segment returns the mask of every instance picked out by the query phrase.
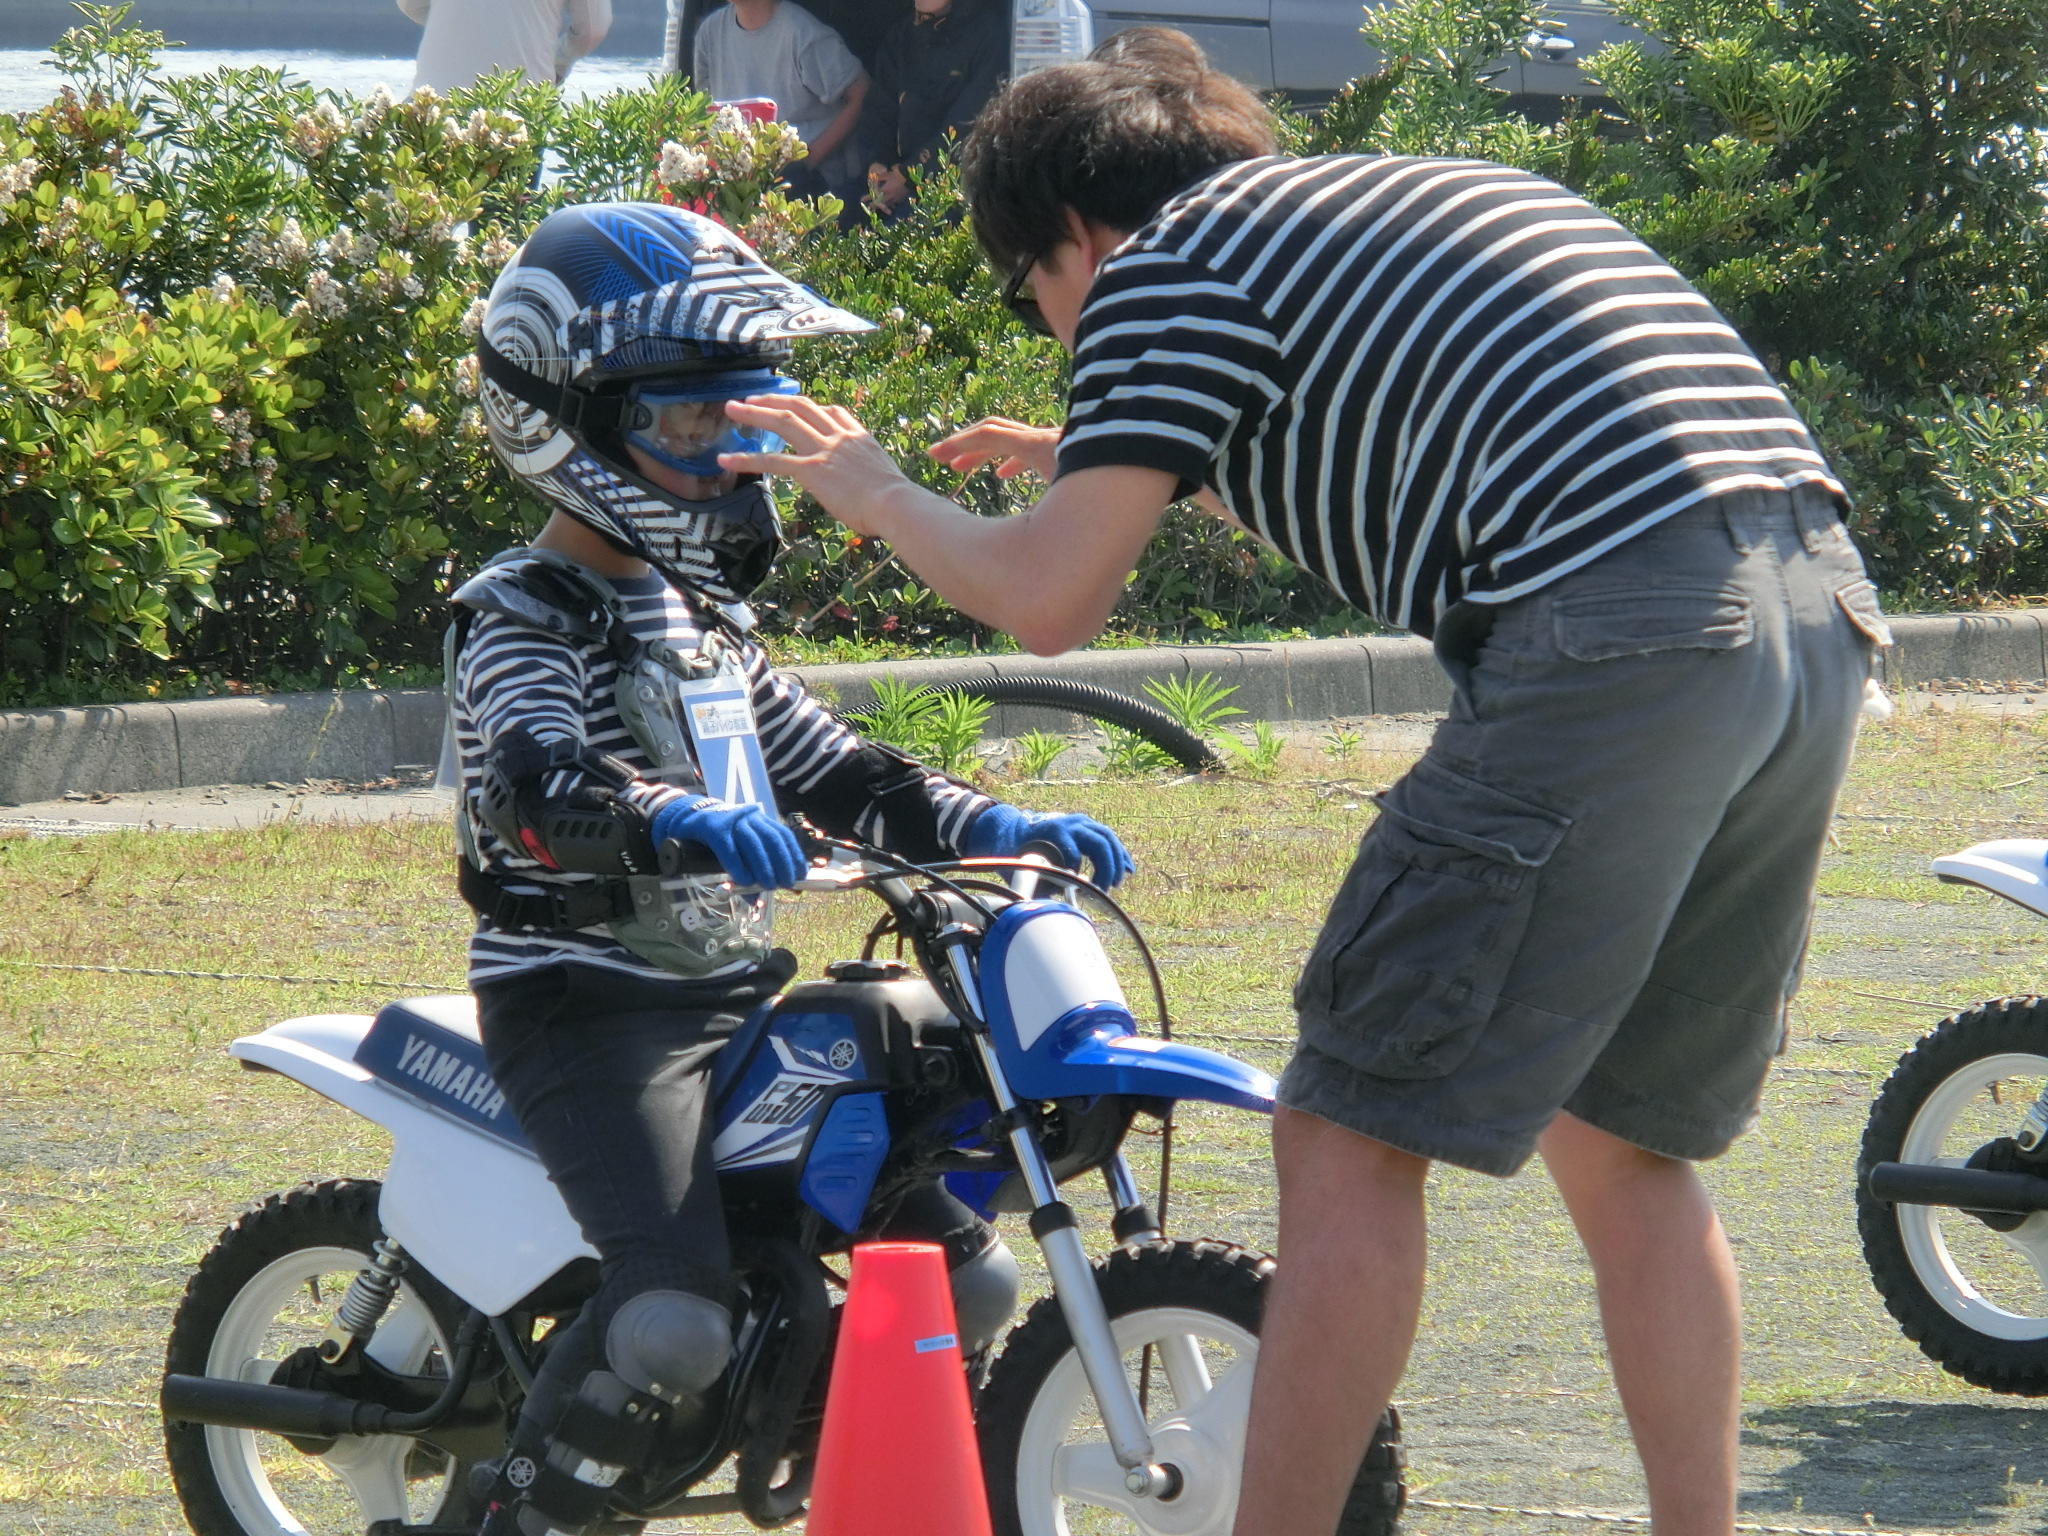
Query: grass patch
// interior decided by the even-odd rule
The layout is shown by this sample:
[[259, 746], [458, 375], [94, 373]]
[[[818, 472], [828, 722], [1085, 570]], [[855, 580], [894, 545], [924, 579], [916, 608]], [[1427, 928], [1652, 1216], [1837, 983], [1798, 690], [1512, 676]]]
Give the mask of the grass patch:
[[[467, 917], [451, 890], [449, 834], [438, 824], [279, 824], [255, 832], [0, 839], [0, 885], [10, 896], [0, 958], [0, 1279], [12, 1303], [0, 1317], [0, 1533], [181, 1530], [161, 1461], [152, 1406], [169, 1315], [192, 1265], [241, 1206], [307, 1177], [378, 1172], [382, 1133], [280, 1078], [241, 1074], [223, 1052], [228, 1040], [289, 1014], [368, 1010], [392, 994], [460, 986]], [[1946, 1010], [2043, 985], [2048, 927], [1985, 895], [1942, 887], [1924, 874], [1927, 858], [1970, 842], [2040, 825], [2048, 730], [2035, 721], [1921, 714], [1867, 731], [1825, 869], [1808, 985], [1762, 1127], [1711, 1169], [1749, 1295], [1745, 1515], [1819, 1525], [2012, 1531], [2048, 1523], [2048, 1416], [1953, 1383], [1912, 1349], [1880, 1309], [1857, 1253], [1849, 1183], [1864, 1112], [1890, 1062]], [[1505, 1183], [1451, 1170], [1433, 1178], [1432, 1286], [1423, 1334], [1404, 1391], [1421, 1496], [1520, 1507], [1631, 1508], [1641, 1489], [1605, 1369], [1590, 1285], [1559, 1203], [1540, 1174]], [[1128, 901], [1161, 955], [1180, 1032], [1278, 1070], [1292, 1029], [1286, 991], [1372, 809], [1369, 791], [1402, 771], [1402, 755], [1291, 750], [1269, 782], [1033, 784], [1019, 801], [1098, 815], [1123, 831], [1140, 864]], [[1275, 1211], [1262, 1121], [1200, 1107], [1186, 1113], [1176, 1145], [1173, 1229], [1270, 1245]], [[809, 897], [790, 902], [781, 935], [815, 971], [851, 947], [871, 913], [856, 899]], [[102, 974], [45, 967], [101, 965], [322, 978], [307, 984]], [[1545, 1529], [1508, 1518], [1423, 1513], [1410, 1522], [1420, 1532]], [[1103, 1214], [1094, 1187], [1073, 1192], [1087, 1220]], [[1139, 1142], [1141, 1173], [1156, 1167], [1156, 1141]]]

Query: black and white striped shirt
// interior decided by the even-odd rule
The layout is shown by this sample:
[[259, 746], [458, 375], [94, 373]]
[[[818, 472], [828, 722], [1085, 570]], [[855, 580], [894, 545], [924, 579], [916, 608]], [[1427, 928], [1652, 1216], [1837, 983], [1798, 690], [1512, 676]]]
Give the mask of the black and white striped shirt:
[[1616, 221], [1561, 187], [1526, 173], [1472, 160], [1339, 156], [1238, 162], [1187, 188], [1099, 267], [1080, 319], [1059, 472], [1116, 464], [1154, 467], [1213, 491], [1250, 530], [1371, 615], [1426, 635], [1454, 601], [1504, 602], [1540, 588], [1682, 508], [1731, 490], [1817, 483], [1846, 500], [1810, 435], [1760, 362], [1701, 294]]
[[[517, 893], [590, 882], [595, 876], [554, 872], [498, 837], [480, 813], [478, 784], [489, 747], [504, 733], [522, 726], [540, 741], [574, 740], [620, 759], [643, 775], [655, 769], [620, 715], [614, 698], [619, 666], [604, 641], [581, 646], [494, 613], [476, 617], [456, 665], [453, 716], [462, 787], [459, 814], [466, 817], [485, 869]], [[749, 686], [760, 747], [781, 810], [795, 809], [837, 770], [850, 770], [861, 740], [787, 677], [773, 670], [759, 647], [747, 641], [739, 649]], [[566, 933], [507, 932], [480, 922], [469, 947], [471, 984], [568, 958], [657, 979], [669, 975], [614, 940], [602, 925]], [[629, 629], [642, 642], [664, 641], [685, 654], [703, 649], [705, 631], [689, 603], [656, 574], [637, 579], [613, 578]], [[925, 779], [939, 839], [957, 851], [973, 816], [992, 801], [935, 773]], [[694, 798], [695, 793], [649, 779], [621, 793], [649, 814], [678, 797]], [[825, 827], [886, 845], [890, 835], [872, 806], [849, 827]], [[581, 775], [563, 770], [544, 788], [550, 799], [566, 797]]]

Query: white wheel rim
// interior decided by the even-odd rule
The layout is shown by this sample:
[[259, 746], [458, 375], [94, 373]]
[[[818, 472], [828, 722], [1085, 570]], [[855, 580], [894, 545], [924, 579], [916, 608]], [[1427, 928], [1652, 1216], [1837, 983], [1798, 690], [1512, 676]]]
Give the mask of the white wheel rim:
[[[1948, 1315], [1979, 1334], [2013, 1343], [2048, 1339], [2048, 1212], [2033, 1212], [2013, 1231], [1999, 1234], [1968, 1213], [1941, 1206], [1902, 1204], [1893, 1207], [1907, 1258], [1926, 1292]], [[1978, 1146], [1998, 1135], [2011, 1134], [2048, 1075], [2048, 1056], [2017, 1052], [1984, 1057], [1963, 1067], [1937, 1085], [1914, 1116], [1898, 1154], [1900, 1162], [1962, 1166]], [[2017, 1079], [2022, 1086], [1993, 1103], [1994, 1085]]]
[[1077, 1355], [1069, 1349], [1041, 1385], [1027, 1416], [1018, 1445], [1015, 1486], [1020, 1523], [1027, 1536], [1063, 1536], [1140, 1533], [1144, 1536], [1227, 1536], [1234, 1518], [1257, 1339], [1254, 1333], [1207, 1310], [1160, 1306], [1133, 1312], [1113, 1322], [1114, 1334], [1129, 1371], [1134, 1371], [1143, 1345], [1156, 1344], [1148, 1417], [1157, 1459], [1180, 1470], [1184, 1488], [1173, 1501], [1132, 1497], [1093, 1410], [1093, 1398]]
[[[376, 1520], [392, 1519], [419, 1524], [437, 1514], [449, 1491], [446, 1477], [409, 1498], [405, 1466], [419, 1443], [407, 1436], [342, 1436], [326, 1454], [309, 1456], [265, 1432], [210, 1425], [203, 1430], [209, 1458], [225, 1502], [243, 1529], [255, 1536], [352, 1536]], [[350, 1248], [304, 1247], [276, 1259], [250, 1279], [231, 1300], [214, 1335], [205, 1368], [205, 1375], [266, 1384], [284, 1354], [317, 1340], [340, 1301], [347, 1279], [367, 1264], [367, 1255]], [[430, 1311], [408, 1284], [403, 1286], [372, 1339], [368, 1355], [393, 1372], [418, 1374], [435, 1350], [447, 1361], [450, 1347]], [[313, 1296], [314, 1282], [338, 1279], [338, 1284]], [[426, 1509], [413, 1502], [427, 1496]]]

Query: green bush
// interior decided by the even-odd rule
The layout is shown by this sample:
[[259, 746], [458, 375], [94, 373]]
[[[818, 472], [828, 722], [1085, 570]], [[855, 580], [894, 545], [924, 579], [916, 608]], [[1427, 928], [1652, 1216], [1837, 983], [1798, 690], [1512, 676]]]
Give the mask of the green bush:
[[[70, 694], [113, 673], [146, 685], [193, 672], [233, 678], [363, 675], [433, 663], [450, 581], [537, 526], [545, 510], [505, 475], [489, 452], [475, 404], [474, 338], [482, 292], [525, 233], [553, 208], [578, 200], [699, 196], [706, 187], [657, 179], [696, 153], [757, 162], [759, 174], [724, 178], [711, 201], [726, 220], [782, 239], [797, 239], [822, 212], [765, 190], [789, 148], [781, 131], [714, 119], [708, 101], [672, 78], [581, 104], [505, 75], [453, 96], [345, 98], [261, 69], [168, 79], [153, 71], [162, 36], [123, 28], [124, 9], [82, 7], [87, 19], [54, 50], [68, 83], [50, 106], [0, 123], [0, 441], [0, 696], [15, 701]], [[536, 191], [543, 143], [562, 159], [560, 174]]]

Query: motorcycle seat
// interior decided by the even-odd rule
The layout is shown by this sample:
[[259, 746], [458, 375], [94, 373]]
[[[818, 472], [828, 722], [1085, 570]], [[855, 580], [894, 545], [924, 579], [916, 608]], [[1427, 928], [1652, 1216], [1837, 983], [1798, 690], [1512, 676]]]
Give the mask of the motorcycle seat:
[[528, 1146], [492, 1076], [481, 1045], [473, 996], [467, 994], [418, 998], [392, 1002], [380, 1009], [355, 1052], [355, 1063], [392, 1088], [441, 1113], [522, 1149]]

